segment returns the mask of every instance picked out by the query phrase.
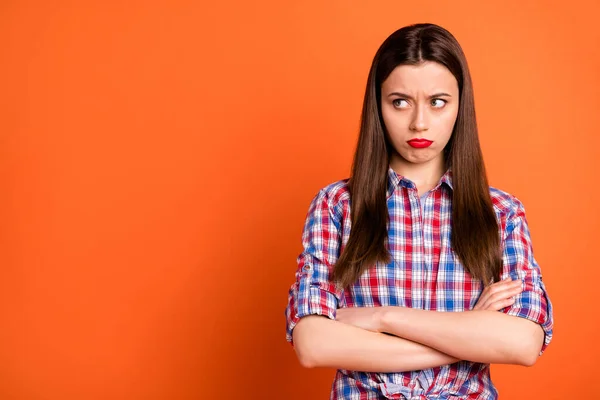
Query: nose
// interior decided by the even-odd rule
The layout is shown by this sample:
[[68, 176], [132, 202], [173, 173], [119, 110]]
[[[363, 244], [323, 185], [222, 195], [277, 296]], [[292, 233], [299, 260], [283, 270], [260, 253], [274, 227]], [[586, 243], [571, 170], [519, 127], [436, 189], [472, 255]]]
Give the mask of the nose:
[[428, 124], [426, 112], [426, 107], [419, 104], [416, 108], [410, 124], [409, 129], [413, 131], [418, 132], [424, 131], [428, 129]]

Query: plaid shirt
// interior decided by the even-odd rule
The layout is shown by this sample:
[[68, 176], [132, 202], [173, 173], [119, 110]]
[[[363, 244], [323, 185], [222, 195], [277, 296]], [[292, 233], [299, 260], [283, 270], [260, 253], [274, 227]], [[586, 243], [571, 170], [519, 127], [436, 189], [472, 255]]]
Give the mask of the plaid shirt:
[[[348, 240], [350, 231], [350, 198], [346, 179], [331, 184], [319, 191], [310, 204], [302, 237], [304, 251], [299, 255], [295, 282], [290, 288], [286, 310], [287, 326], [287, 340], [292, 344], [292, 331], [301, 317], [314, 314], [323, 315], [335, 320], [336, 309], [344, 307], [398, 306], [445, 312], [459, 312], [473, 309], [483, 289], [482, 281], [474, 280], [464, 269], [451, 247], [452, 174], [450, 170], [443, 176], [436, 187], [428, 193], [422, 205], [415, 184], [389, 168], [388, 177], [387, 203], [390, 217], [387, 246], [392, 256], [391, 264], [378, 263], [363, 274], [353, 286], [343, 291], [329, 280], [333, 266]], [[398, 373], [372, 373], [338, 369], [332, 387], [330, 399], [497, 399], [497, 391], [491, 381], [489, 364], [462, 361], [429, 369]], [[502, 310], [506, 314], [526, 318], [540, 324], [545, 332], [543, 351], [551, 340], [553, 322], [551, 302], [547, 296], [540, 270], [533, 255], [529, 231], [523, 206], [516, 197], [491, 187], [490, 192], [499, 225], [503, 248], [503, 270], [500, 278], [522, 279], [525, 288], [512, 305]]]

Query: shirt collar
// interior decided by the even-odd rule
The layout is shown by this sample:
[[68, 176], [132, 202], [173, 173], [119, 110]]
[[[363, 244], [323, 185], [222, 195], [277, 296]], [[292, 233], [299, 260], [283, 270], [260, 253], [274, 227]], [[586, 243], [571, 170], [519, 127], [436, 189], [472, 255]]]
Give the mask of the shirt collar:
[[[402, 186], [408, 188], [416, 188], [416, 185], [412, 181], [405, 177], [395, 172], [390, 166], [388, 169], [388, 175], [387, 196], [388, 200], [394, 192], [398, 186]], [[453, 191], [452, 176], [452, 172], [450, 167], [446, 172], [440, 179], [438, 183], [433, 190], [437, 190], [443, 183]]]

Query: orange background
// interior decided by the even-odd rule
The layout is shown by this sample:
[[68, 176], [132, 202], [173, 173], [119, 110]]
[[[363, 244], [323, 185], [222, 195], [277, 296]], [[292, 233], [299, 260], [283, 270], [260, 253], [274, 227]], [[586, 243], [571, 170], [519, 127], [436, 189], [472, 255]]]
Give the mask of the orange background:
[[310, 200], [321, 186], [348, 176], [368, 69], [379, 44], [398, 27], [417, 22], [435, 22], [449, 29], [464, 46], [473, 76], [481, 140], [491, 184], [518, 196], [526, 206], [536, 252], [555, 310], [555, 339], [535, 367], [493, 366], [493, 377], [503, 399], [596, 398], [598, 312], [595, 304], [600, 269], [593, 249], [598, 247], [598, 189], [600, 53], [599, 7], [592, 2], [469, 2], [329, 1], [197, 2], [5, 1], [0, 6], [0, 221], [0, 398], [4, 400], [131, 399], [327, 399], [334, 370], [300, 368], [285, 338], [284, 310], [299, 251], [301, 229]]

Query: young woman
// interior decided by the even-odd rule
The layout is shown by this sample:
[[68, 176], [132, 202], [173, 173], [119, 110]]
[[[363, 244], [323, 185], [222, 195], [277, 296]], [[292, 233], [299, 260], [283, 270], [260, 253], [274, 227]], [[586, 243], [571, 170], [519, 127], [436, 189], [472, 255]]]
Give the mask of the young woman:
[[335, 182], [320, 190], [311, 203], [302, 235], [304, 249], [298, 258], [296, 280], [289, 292], [287, 316], [287, 338], [293, 345], [301, 364], [307, 367], [337, 367], [330, 399], [497, 399], [497, 392], [490, 378], [490, 362], [531, 366], [552, 339], [552, 310], [532, 248], [523, 205], [516, 197], [488, 185], [477, 132], [472, 85], [466, 59], [458, 42], [447, 30], [433, 24], [419, 24], [401, 28], [386, 39], [375, 55], [368, 78], [359, 137], [350, 179]]

